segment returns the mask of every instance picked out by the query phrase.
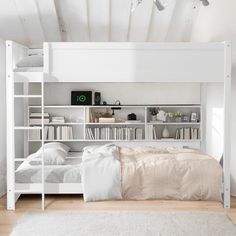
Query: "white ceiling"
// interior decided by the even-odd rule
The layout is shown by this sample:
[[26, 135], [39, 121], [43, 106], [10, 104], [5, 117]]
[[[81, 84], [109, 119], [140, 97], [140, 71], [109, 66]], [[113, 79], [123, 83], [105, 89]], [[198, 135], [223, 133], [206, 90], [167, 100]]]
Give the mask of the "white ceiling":
[[190, 36], [193, 22], [198, 12], [199, 4], [200, 0], [161, 0], [166, 7], [165, 11], [158, 11], [153, 3], [153, 0], [144, 0], [133, 13], [130, 12], [131, 4], [131, 0], [0, 0], [0, 38], [16, 41], [32, 47], [41, 47], [43, 41], [123, 41], [140, 42], [145, 41], [149, 42], [170, 41], [188, 41]]

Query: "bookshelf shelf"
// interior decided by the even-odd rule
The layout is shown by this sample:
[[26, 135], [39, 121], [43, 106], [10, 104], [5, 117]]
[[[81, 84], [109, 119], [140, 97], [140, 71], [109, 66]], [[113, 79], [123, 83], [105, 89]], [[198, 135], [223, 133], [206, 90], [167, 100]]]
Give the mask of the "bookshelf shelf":
[[114, 126], [119, 125], [145, 125], [145, 123], [143, 122], [137, 123], [133, 122], [135, 123], [131, 122], [124, 122], [120, 123], [122, 122], [108, 123], [93, 123], [89, 122], [91, 123], [84, 123], [87, 125], [92, 125], [97, 126], [101, 125], [99, 126], [106, 125], [110, 125]]
[[201, 125], [201, 123], [199, 122], [149, 122], [146, 124], [151, 125], [153, 124], [154, 125]]
[[[70, 122], [66, 123], [52, 123], [44, 124], [44, 126], [63, 126], [78, 125], [83, 125], [85, 124], [81, 122], [77, 123]], [[31, 122], [30, 126], [41, 126], [41, 124], [32, 124]]]
[[[194, 140], [192, 139], [186, 140], [188, 139], [166, 139], [168, 140], [162, 139], [158, 139], [148, 140], [150, 139], [142, 140], [111, 140], [113, 139], [107, 140], [100, 140], [78, 139], [73, 139], [71, 140], [44, 140], [44, 142], [201, 142], [201, 139]], [[41, 142], [41, 140], [27, 140], [30, 142]]]

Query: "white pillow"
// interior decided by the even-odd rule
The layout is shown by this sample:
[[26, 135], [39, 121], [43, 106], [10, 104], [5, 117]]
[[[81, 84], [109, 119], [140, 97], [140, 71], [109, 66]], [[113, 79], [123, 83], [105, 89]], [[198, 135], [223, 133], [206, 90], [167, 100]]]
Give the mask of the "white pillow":
[[[62, 143], [56, 142], [52, 142], [44, 144], [44, 149], [48, 149], [50, 148], [59, 150], [65, 152], [67, 155], [70, 150], [70, 147], [69, 147], [66, 145]], [[41, 151], [42, 147], [41, 148], [37, 151]]]
[[[44, 149], [44, 164], [47, 165], [63, 165], [65, 161], [65, 159], [67, 155], [64, 151], [58, 149], [52, 148], [46, 148], [48, 149]], [[41, 161], [37, 161], [37, 159], [42, 157], [42, 151], [40, 150], [39, 149], [36, 153], [32, 154], [28, 157], [29, 164], [34, 165], [40, 165], [41, 163]]]
[[43, 56], [41, 55], [31, 55], [33, 56], [29, 56], [25, 57], [15, 65], [18, 67], [43, 67]]

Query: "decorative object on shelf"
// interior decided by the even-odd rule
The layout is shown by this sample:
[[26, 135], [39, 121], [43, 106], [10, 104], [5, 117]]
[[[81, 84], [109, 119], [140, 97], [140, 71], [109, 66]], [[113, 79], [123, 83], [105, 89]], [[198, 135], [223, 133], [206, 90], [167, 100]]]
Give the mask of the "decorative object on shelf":
[[190, 118], [189, 115], [184, 115], [182, 119], [183, 122], [189, 122]]
[[174, 113], [172, 112], [168, 112], [166, 118], [167, 116], [167, 122], [173, 122], [174, 120]]
[[152, 107], [151, 109], [150, 107], [151, 121], [157, 121], [157, 114], [158, 114], [160, 109], [157, 107]]
[[101, 93], [99, 92], [95, 92], [94, 95], [94, 104], [96, 105], [100, 105], [101, 103]]
[[159, 110], [159, 111], [157, 115], [157, 120], [162, 122], [166, 122], [167, 114], [164, 110]]
[[132, 113], [130, 114], [128, 114], [128, 120], [136, 120], [137, 118], [136, 119], [136, 114]]
[[166, 126], [165, 126], [162, 132], [162, 137], [165, 138], [169, 138], [170, 134], [169, 135], [169, 131]]
[[196, 112], [192, 112], [191, 115], [191, 122], [197, 122], [197, 113]]
[[92, 105], [92, 91], [72, 91], [71, 94], [71, 105]]
[[99, 119], [99, 123], [115, 123], [115, 118], [113, 117], [100, 117]]
[[113, 107], [111, 107], [112, 111], [112, 115], [114, 116], [115, 114], [114, 110], [121, 110], [121, 107], [116, 107], [116, 106], [120, 106], [121, 104], [119, 100], [116, 100], [114, 104], [115, 106]]
[[174, 113], [175, 121], [176, 122], [182, 122], [182, 113], [179, 111], [178, 111]]
[[105, 106], [107, 105], [107, 102], [105, 101], [104, 100], [102, 104]]

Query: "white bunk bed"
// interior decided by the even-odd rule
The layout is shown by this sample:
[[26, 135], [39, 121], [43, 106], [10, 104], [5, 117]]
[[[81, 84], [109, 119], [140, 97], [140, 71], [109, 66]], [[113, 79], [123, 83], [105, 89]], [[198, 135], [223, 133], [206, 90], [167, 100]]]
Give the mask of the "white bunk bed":
[[[29, 109], [35, 109], [43, 115], [47, 109], [72, 108], [71, 106], [47, 106], [44, 102], [44, 89], [45, 83], [56, 82], [60, 83], [81, 82], [91, 83], [96, 82], [181, 82], [213, 83], [217, 82], [224, 83], [224, 149], [223, 160], [224, 182], [224, 208], [230, 207], [230, 114], [231, 66], [231, 46], [229, 42], [217, 43], [44, 43], [43, 53], [44, 57], [44, 65], [42, 70], [30, 71], [15, 71], [16, 63], [30, 53], [28, 48], [11, 41], [7, 41], [7, 154], [8, 202], [7, 206], [9, 210], [15, 210], [15, 203], [20, 195], [26, 193], [37, 193], [42, 194], [42, 209], [44, 209], [44, 202], [45, 194], [54, 193], [83, 193], [82, 183], [46, 183], [45, 178], [44, 151], [44, 143], [49, 141], [44, 139], [44, 129], [46, 125], [43, 121], [39, 126], [30, 126], [28, 121]], [[43, 137], [40, 141], [42, 148], [41, 183], [16, 183], [15, 178], [16, 163], [24, 162], [29, 153], [29, 147], [28, 130], [40, 129]], [[153, 146], [185, 146], [203, 149], [204, 144], [202, 139], [185, 142], [178, 141], [172, 142], [145, 139], [144, 140], [122, 141], [116, 143], [121, 146], [125, 144], [130, 146], [151, 144]], [[86, 144], [92, 141], [85, 138], [85, 132], [87, 125], [94, 126], [90, 123], [86, 123], [86, 111], [97, 107], [72, 107], [82, 110], [84, 121], [80, 124], [70, 124], [74, 125], [82, 125], [84, 137], [72, 141]], [[18, 126], [15, 118], [15, 103], [16, 99], [23, 99], [24, 112], [23, 125]], [[24, 139], [24, 158], [18, 157], [15, 146], [16, 142], [15, 135], [17, 131], [22, 131]], [[29, 83], [41, 83], [41, 94], [29, 94]], [[139, 107], [144, 110], [144, 116], [142, 124], [146, 133], [148, 122], [147, 113], [148, 105], [143, 105]], [[15, 93], [15, 83], [23, 83], [22, 94]], [[40, 105], [34, 106], [29, 106], [28, 99], [40, 99]], [[200, 104], [190, 106], [199, 109], [204, 115], [204, 108]], [[200, 126], [201, 131], [204, 135], [203, 118], [200, 124], [195, 124]], [[107, 143], [107, 140], [96, 140], [92, 143]]]

